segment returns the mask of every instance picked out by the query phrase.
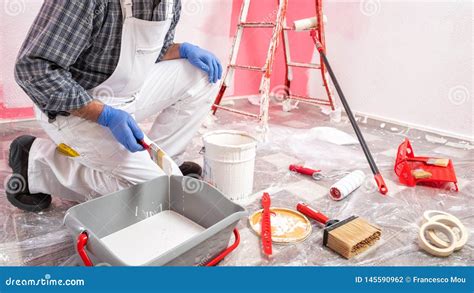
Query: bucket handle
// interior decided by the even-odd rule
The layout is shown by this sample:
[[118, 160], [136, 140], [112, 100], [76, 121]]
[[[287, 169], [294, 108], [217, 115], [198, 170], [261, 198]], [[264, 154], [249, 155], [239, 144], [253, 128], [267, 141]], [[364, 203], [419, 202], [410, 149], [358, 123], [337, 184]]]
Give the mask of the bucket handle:
[[240, 235], [236, 227], [233, 231], [235, 239], [234, 242], [234, 243], [223, 251], [216, 257], [205, 265], [207, 267], [215, 266], [221, 261], [229, 254], [234, 250], [235, 250], [240, 243]]
[[86, 252], [85, 248], [87, 244], [88, 240], [88, 235], [86, 231], [82, 231], [77, 238], [77, 250], [79, 255], [83, 262], [85, 266], [89, 266], [87, 267], [93, 266], [93, 264]]
[[[88, 235], [86, 231], [84, 231], [78, 235], [77, 240], [77, 251], [85, 266], [91, 267], [93, 264], [86, 252], [85, 248], [87, 244], [88, 240]], [[235, 239], [233, 244], [227, 248], [218, 255], [204, 266], [208, 267], [217, 265], [221, 261], [229, 254], [234, 250], [235, 250], [240, 243], [240, 235], [236, 227], [233, 231]]]

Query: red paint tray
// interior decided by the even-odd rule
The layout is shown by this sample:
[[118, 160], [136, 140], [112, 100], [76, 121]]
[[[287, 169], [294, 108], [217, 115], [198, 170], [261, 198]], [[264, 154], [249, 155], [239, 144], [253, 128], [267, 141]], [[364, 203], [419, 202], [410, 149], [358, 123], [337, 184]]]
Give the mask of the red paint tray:
[[[452, 160], [451, 159], [446, 167], [427, 164], [427, 161], [434, 158], [432, 157], [415, 157], [413, 149], [409, 140], [405, 138], [405, 141], [399, 146], [395, 163], [394, 170], [398, 177], [401, 183], [412, 187], [418, 184], [426, 185], [437, 188], [444, 188], [451, 183], [454, 184], [455, 190], [458, 191], [457, 180]], [[422, 169], [432, 174], [430, 178], [415, 178], [412, 174], [413, 170]]]

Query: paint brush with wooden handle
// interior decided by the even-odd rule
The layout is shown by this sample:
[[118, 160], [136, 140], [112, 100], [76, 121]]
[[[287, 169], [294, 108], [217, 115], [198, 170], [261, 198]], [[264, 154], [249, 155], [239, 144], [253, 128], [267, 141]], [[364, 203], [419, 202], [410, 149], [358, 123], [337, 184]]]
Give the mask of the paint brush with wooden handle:
[[142, 145], [144, 149], [148, 151], [152, 160], [169, 176], [174, 175], [182, 175], [181, 171], [177, 165], [169, 155], [155, 143], [145, 136], [143, 140], [138, 141], [140, 145]]
[[308, 217], [313, 219], [322, 224], [325, 225], [323, 239], [323, 245], [328, 247], [344, 257], [348, 259], [363, 252], [373, 245], [381, 238], [381, 229], [369, 223], [365, 220], [356, 216], [353, 216], [341, 221], [337, 220], [331, 220], [323, 214], [313, 209], [304, 203], [297, 203], [297, 210]]

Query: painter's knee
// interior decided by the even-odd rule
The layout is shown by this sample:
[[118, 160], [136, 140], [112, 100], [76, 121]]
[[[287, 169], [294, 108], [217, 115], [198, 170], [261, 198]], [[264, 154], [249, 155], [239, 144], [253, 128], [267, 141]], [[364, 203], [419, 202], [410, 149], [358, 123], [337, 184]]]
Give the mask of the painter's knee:
[[209, 74], [205, 71], [193, 65], [189, 62], [186, 60], [182, 60], [183, 72], [187, 75], [186, 78], [189, 78], [194, 84], [199, 83], [207, 84], [211, 85], [208, 87], [212, 90], [215, 86], [216, 88], [220, 82], [220, 81], [215, 82], [217, 83], [211, 83], [210, 80]]
[[[131, 185], [135, 185], [147, 182], [162, 176], [166, 173], [160, 168], [151, 160], [148, 157], [147, 160], [143, 160], [140, 166], [136, 166], [127, 168], [127, 169], [122, 171], [121, 177], [127, 182]], [[145, 155], [148, 156], [148, 154]]]
[[210, 83], [208, 80], [206, 86], [203, 90], [203, 94], [201, 96], [201, 100], [204, 106], [210, 106], [214, 103], [214, 99], [215, 100], [220, 87], [220, 83], [219, 82], [215, 83]]
[[186, 60], [182, 60], [181, 67], [182, 65], [182, 80], [186, 82], [187, 86], [186, 93], [187, 91], [187, 96], [186, 100], [198, 108], [202, 107], [210, 107], [214, 101], [220, 87], [220, 81], [213, 83], [210, 82], [208, 73], [207, 73], [201, 69], [196, 67], [190, 63]]
[[193, 83], [195, 83], [206, 80], [207, 80], [208, 82], [209, 78], [206, 72], [199, 68], [191, 64], [188, 60], [182, 58], [180, 64], [182, 69], [181, 73], [182, 75], [181, 77], [189, 80]]

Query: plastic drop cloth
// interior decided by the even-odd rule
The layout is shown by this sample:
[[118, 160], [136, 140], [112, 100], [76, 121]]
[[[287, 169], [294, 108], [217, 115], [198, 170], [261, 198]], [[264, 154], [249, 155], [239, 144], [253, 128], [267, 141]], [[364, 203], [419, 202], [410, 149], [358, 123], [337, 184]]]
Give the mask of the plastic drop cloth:
[[[273, 207], [295, 208], [297, 203], [303, 201], [334, 219], [343, 219], [357, 215], [382, 228], [382, 238], [375, 246], [362, 254], [347, 260], [322, 245], [323, 232], [321, 226], [313, 221], [313, 232], [304, 242], [290, 245], [274, 245], [274, 256], [271, 262], [262, 257], [259, 238], [250, 228], [246, 220], [239, 224], [243, 242], [238, 250], [224, 260], [223, 265], [275, 265], [279, 266], [320, 265], [332, 266], [349, 265], [470, 265], [473, 259], [474, 243], [474, 181], [474, 152], [471, 148], [472, 144], [449, 138], [442, 144], [427, 141], [425, 132], [370, 120], [366, 118], [359, 119], [359, 125], [388, 186], [389, 192], [387, 198], [380, 195], [365, 157], [359, 145], [337, 145], [320, 139], [317, 131], [310, 131], [315, 127], [334, 127], [350, 135], [355, 136], [347, 117], [339, 123], [330, 122], [328, 117], [321, 114], [317, 108], [301, 106], [303, 109], [289, 113], [280, 112], [278, 108], [272, 108], [270, 131], [266, 140], [259, 143], [256, 162], [254, 189], [255, 195], [244, 205], [251, 213], [261, 208], [260, 201], [263, 189], [271, 193]], [[416, 155], [446, 157], [453, 159], [460, 192], [420, 186], [413, 188], [400, 184], [393, 170], [397, 147], [405, 137], [410, 139]], [[434, 257], [420, 250], [417, 243], [417, 236], [423, 212], [432, 209], [445, 211], [458, 217], [469, 231], [471, 237], [463, 249], [445, 258]], [[341, 202], [332, 201], [328, 195], [329, 187], [347, 173], [357, 169], [364, 171], [367, 176], [362, 186]], [[245, 130], [262, 139], [254, 123], [249, 120], [228, 122], [228, 115], [222, 115], [207, 131], [223, 128]], [[294, 163], [304, 164], [334, 177], [318, 181], [306, 176], [289, 172], [288, 165]], [[464, 147], [449, 147], [450, 140]]]
[[[474, 150], [461, 147], [466, 144], [446, 137], [436, 142], [426, 140], [426, 132], [383, 124], [365, 119], [361, 120], [361, 127], [369, 146], [388, 185], [389, 195], [383, 198], [376, 189], [371, 173], [361, 149], [358, 145], [341, 146], [322, 141], [311, 135], [312, 127], [334, 127], [353, 136], [353, 131], [346, 118], [339, 123], [333, 123], [315, 107], [302, 105], [290, 113], [284, 112], [277, 106], [272, 106], [270, 131], [266, 140], [259, 143], [255, 168], [254, 187], [255, 195], [243, 204], [251, 213], [260, 208], [260, 197], [264, 189], [271, 192], [273, 207], [294, 208], [299, 201], [304, 201], [332, 218], [344, 219], [352, 215], [357, 215], [382, 228], [382, 238], [371, 250], [348, 261], [322, 246], [322, 228], [313, 222], [313, 232], [304, 242], [290, 245], [274, 245], [274, 256], [271, 262], [262, 257], [260, 240], [249, 228], [247, 220], [241, 221], [238, 226], [241, 236], [241, 245], [219, 265], [260, 265], [283, 266], [318, 265], [472, 265], [474, 246], [474, 209]], [[79, 263], [73, 248], [74, 242], [61, 222], [67, 209], [74, 204], [55, 198], [52, 208], [38, 214], [22, 212], [10, 205], [4, 196], [4, 188], [0, 185], [0, 265], [75, 265]], [[460, 190], [456, 192], [420, 186], [413, 188], [400, 185], [393, 171], [396, 149], [406, 136], [410, 139], [417, 155], [449, 157], [453, 159]], [[423, 212], [430, 209], [442, 210], [457, 216], [470, 232], [470, 239], [463, 249], [445, 258], [437, 258], [420, 251], [417, 244], [418, 229]], [[209, 131], [225, 129], [245, 130], [260, 137], [256, 130], [258, 125], [255, 121], [219, 111], [217, 118], [209, 118], [184, 155], [187, 159], [203, 163], [199, 152], [202, 146], [201, 135]], [[5, 181], [10, 172], [7, 161], [9, 143], [17, 136], [23, 134], [44, 135], [36, 123], [10, 123], [0, 129], [0, 180]], [[342, 172], [360, 169], [368, 175], [364, 184], [346, 199], [338, 203], [328, 198], [328, 187], [343, 176]], [[313, 167], [335, 177], [319, 181], [288, 171], [288, 164], [298, 163]], [[237, 105], [255, 111], [246, 101], [237, 101]]]

